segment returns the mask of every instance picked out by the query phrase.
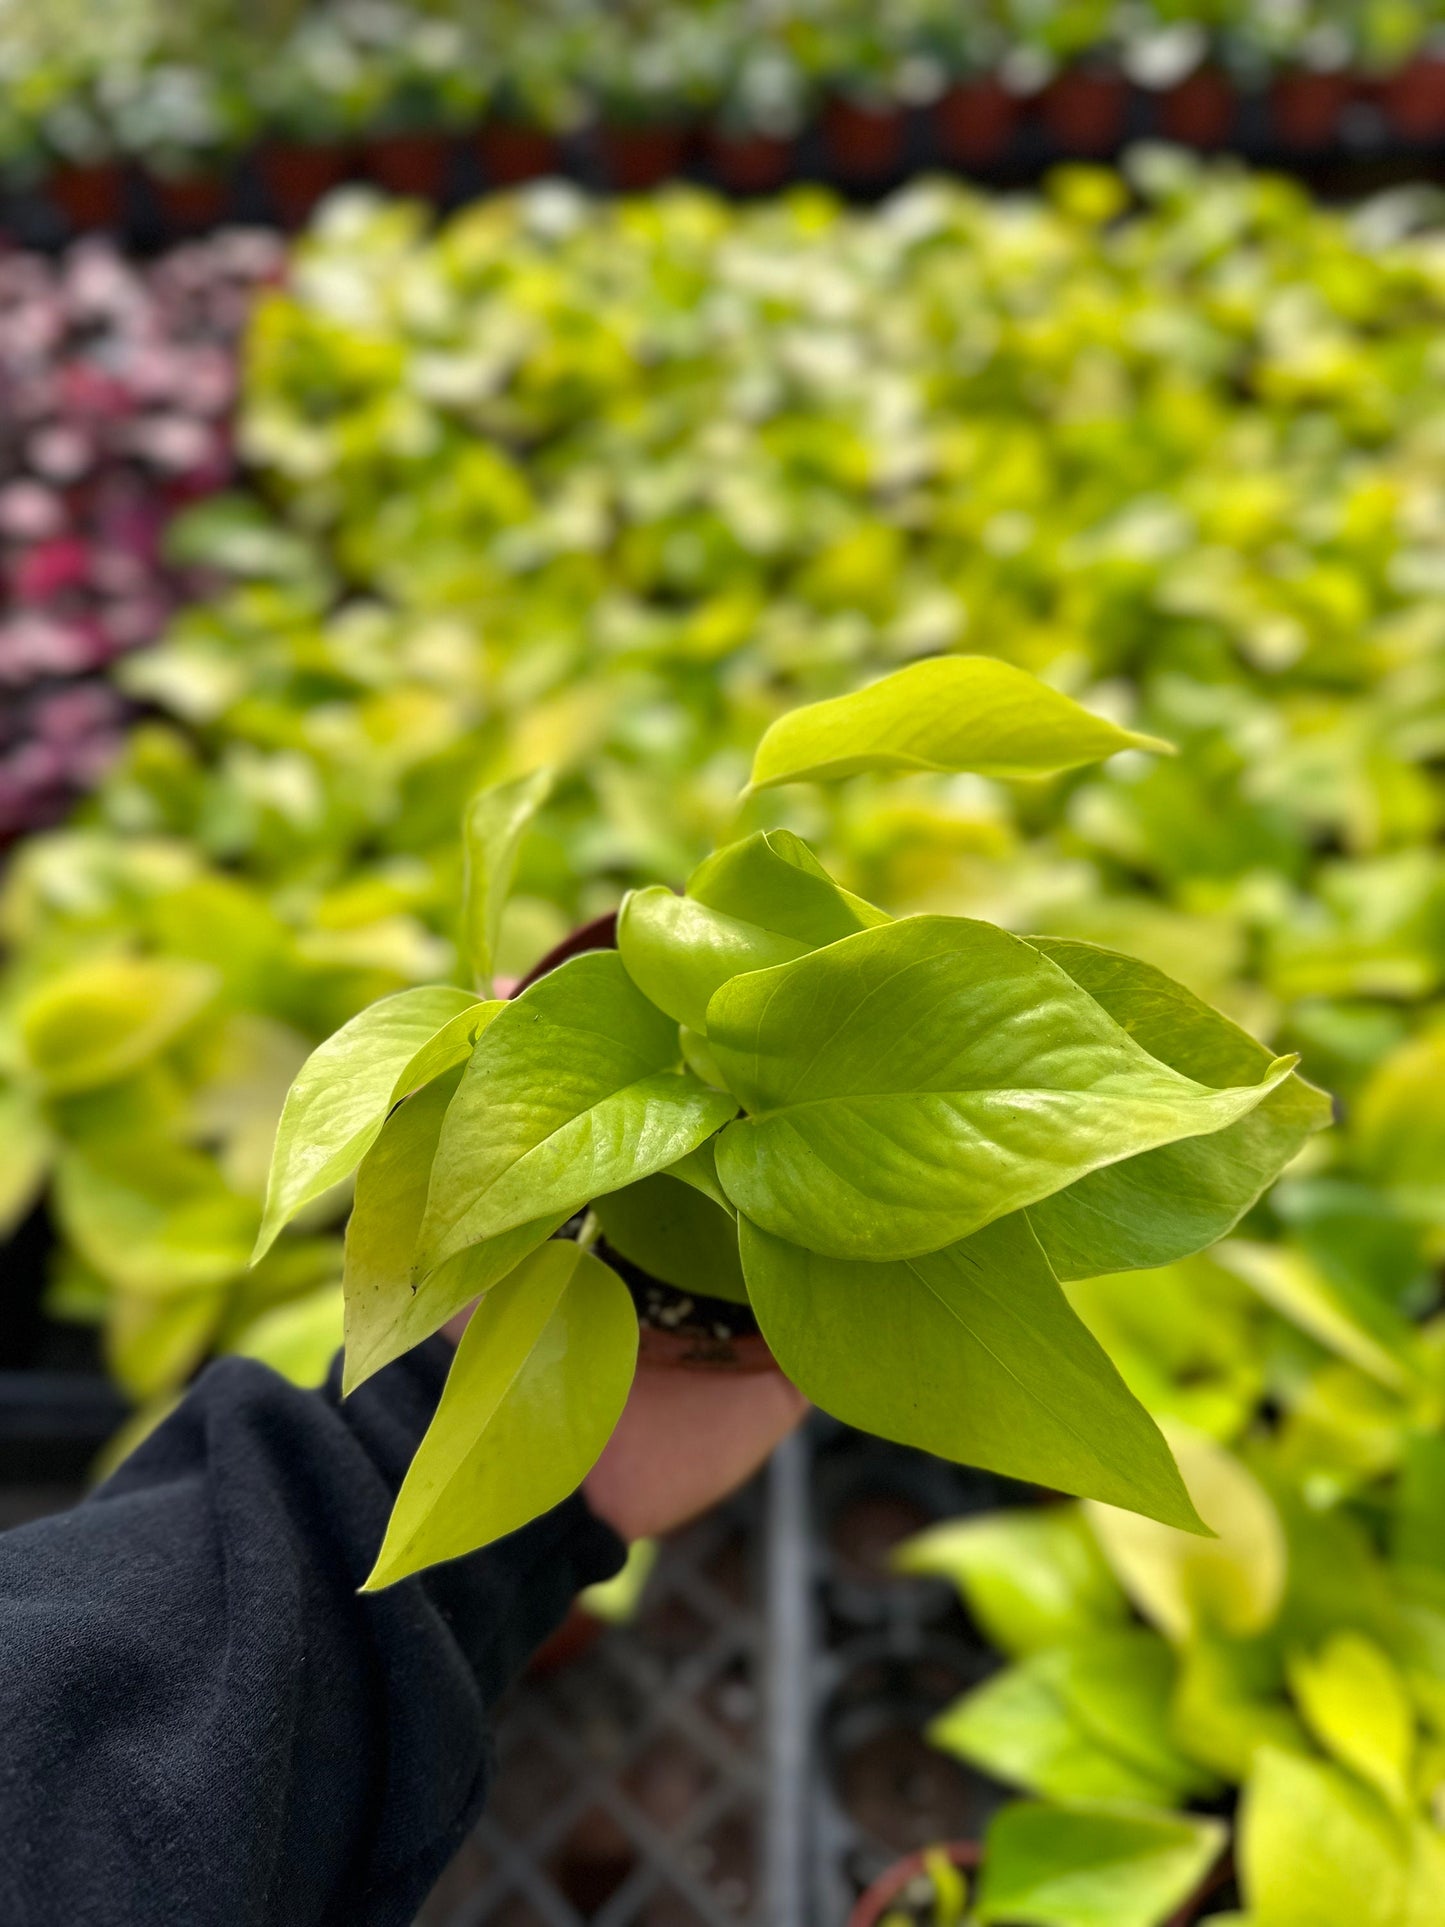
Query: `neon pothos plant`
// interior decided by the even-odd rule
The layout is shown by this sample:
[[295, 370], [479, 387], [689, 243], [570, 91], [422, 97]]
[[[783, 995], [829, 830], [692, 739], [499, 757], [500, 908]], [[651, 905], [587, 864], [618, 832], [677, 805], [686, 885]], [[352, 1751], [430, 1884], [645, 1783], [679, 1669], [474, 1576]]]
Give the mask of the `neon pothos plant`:
[[[498, 921], [526, 822], [546, 792], [540, 775], [483, 793], [469, 810], [464, 925], [480, 989], [418, 988], [379, 1001], [318, 1048], [295, 1081], [280, 1123], [258, 1256], [293, 1214], [354, 1170], [357, 1184], [346, 1244], [345, 1387], [352, 1389], [479, 1296], [435, 1417], [403, 1485], [369, 1586], [380, 1586], [514, 1530], [576, 1489], [617, 1424], [635, 1370], [639, 1323], [628, 1288], [593, 1249], [601, 1226], [611, 1247], [669, 1285], [748, 1302], [780, 1368], [818, 1405], [867, 1431], [1202, 1530], [1164, 1439], [1067, 1303], [1057, 1280], [1169, 1262], [1226, 1232], [1328, 1113], [1324, 1098], [1235, 1026], [1147, 964], [1079, 942], [1020, 938], [982, 921], [933, 914], [896, 920], [840, 887], [796, 835], [766, 830], [716, 850], [677, 893], [659, 886], [633, 891], [621, 906], [617, 949], [575, 956], [508, 1003], [489, 996]], [[785, 714], [760, 741], [749, 790], [877, 772], [972, 771], [1005, 778], [1036, 777], [1159, 743], [1098, 718], [1018, 669], [990, 659], [951, 657], [920, 662], [854, 694]], [[552, 1235], [587, 1208], [575, 1241]]]

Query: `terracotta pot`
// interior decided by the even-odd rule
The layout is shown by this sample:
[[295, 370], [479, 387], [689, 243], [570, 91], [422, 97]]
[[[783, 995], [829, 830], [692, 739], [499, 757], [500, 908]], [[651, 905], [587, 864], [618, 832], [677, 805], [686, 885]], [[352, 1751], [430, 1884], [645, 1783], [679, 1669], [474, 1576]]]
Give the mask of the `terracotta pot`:
[[678, 174], [686, 164], [689, 141], [688, 130], [679, 125], [633, 126], [604, 123], [596, 129], [595, 140], [602, 166], [609, 182], [616, 189], [627, 192], [649, 189]]
[[1227, 143], [1235, 123], [1238, 105], [1235, 89], [1226, 75], [1216, 68], [1202, 67], [1159, 96], [1157, 104], [1157, 128], [1164, 139], [1199, 148], [1214, 148]]
[[283, 226], [296, 228], [304, 223], [322, 197], [348, 177], [351, 156], [344, 147], [288, 141], [270, 141], [262, 147], [257, 156], [263, 183]]
[[716, 1371], [751, 1375], [778, 1369], [761, 1333], [747, 1333], [725, 1339], [665, 1330], [644, 1323], [640, 1326], [639, 1369]]
[[147, 185], [167, 224], [172, 230], [193, 233], [219, 224], [225, 215], [229, 196], [228, 182], [219, 174], [196, 173], [180, 175], [153, 174], [147, 175]]
[[561, 143], [555, 136], [538, 128], [502, 121], [489, 121], [476, 131], [474, 141], [477, 153], [490, 183], [495, 186], [513, 186], [562, 172]]
[[1424, 141], [1445, 137], [1445, 57], [1438, 55], [1422, 55], [1387, 79], [1381, 91], [1382, 105], [1394, 132], [1409, 140]]
[[794, 167], [796, 143], [788, 139], [758, 134], [743, 136], [732, 135], [713, 127], [707, 135], [707, 150], [710, 169], [719, 185], [730, 192], [747, 194], [771, 191], [781, 185], [790, 175]]
[[124, 179], [124, 168], [117, 161], [85, 166], [61, 166], [51, 175], [48, 185], [49, 196], [74, 230], [89, 230], [118, 226], [122, 218]]
[[451, 143], [445, 135], [432, 133], [396, 133], [373, 136], [363, 144], [362, 165], [366, 176], [391, 193], [430, 200], [439, 200], [445, 188], [451, 154]]
[[[859, 1898], [849, 1916], [848, 1927], [875, 1927], [892, 1904], [918, 1875], [926, 1871], [926, 1853], [936, 1849], [914, 1852], [895, 1863], [873, 1882]], [[971, 1841], [943, 1843], [943, 1850], [953, 1865], [971, 1874], [977, 1870], [981, 1856], [979, 1845]]]
[[937, 148], [942, 159], [961, 166], [977, 165], [998, 159], [1006, 152], [1012, 140], [1019, 116], [1019, 100], [995, 79], [987, 78], [959, 83], [947, 91], [934, 105], [933, 120]]
[[[925, 1854], [934, 1848], [910, 1854], [886, 1870], [859, 1898], [849, 1916], [848, 1927], [876, 1927], [888, 1909], [915, 1877], [926, 1870]], [[1192, 1927], [1209, 1898], [1233, 1875], [1232, 1857], [1227, 1852], [1205, 1878], [1199, 1889], [1167, 1923], [1164, 1927]], [[972, 1841], [944, 1843], [944, 1849], [953, 1864], [973, 1876], [981, 1863], [981, 1848]]]
[[1039, 110], [1044, 123], [1057, 142], [1070, 153], [1094, 155], [1109, 152], [1119, 145], [1125, 132], [1130, 88], [1122, 73], [1090, 67], [1074, 67], [1059, 75], [1039, 96]]
[[902, 109], [892, 106], [876, 108], [836, 95], [825, 103], [822, 120], [822, 136], [829, 165], [841, 178], [851, 181], [873, 180], [897, 172], [904, 160], [906, 124]]
[[578, 955], [597, 950], [616, 949], [616, 911], [607, 913], [579, 927], [552, 949], [519, 981], [511, 994], [516, 996], [563, 963]]
[[1349, 102], [1355, 86], [1350, 75], [1343, 72], [1320, 73], [1298, 70], [1277, 75], [1270, 89], [1271, 124], [1274, 135], [1282, 146], [1293, 149], [1324, 148], [1336, 137], [1341, 114]]

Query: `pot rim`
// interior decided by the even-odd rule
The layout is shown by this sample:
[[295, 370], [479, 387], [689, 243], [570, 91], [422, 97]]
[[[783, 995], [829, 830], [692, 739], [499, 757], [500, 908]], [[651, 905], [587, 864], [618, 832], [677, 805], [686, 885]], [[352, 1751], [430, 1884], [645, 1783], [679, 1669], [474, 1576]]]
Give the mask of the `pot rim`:
[[919, 1873], [925, 1871], [927, 1856], [941, 1849], [954, 1865], [967, 1872], [976, 1872], [982, 1857], [981, 1845], [974, 1840], [942, 1841], [929, 1847], [916, 1850], [896, 1861], [879, 1875], [858, 1898], [849, 1917], [848, 1927], [875, 1927], [886, 1909]]

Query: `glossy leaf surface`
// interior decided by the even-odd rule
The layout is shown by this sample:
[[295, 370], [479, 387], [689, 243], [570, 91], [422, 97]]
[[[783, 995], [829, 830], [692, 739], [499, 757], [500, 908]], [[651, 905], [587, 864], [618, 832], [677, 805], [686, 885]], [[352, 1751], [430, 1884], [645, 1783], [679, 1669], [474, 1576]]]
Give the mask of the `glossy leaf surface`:
[[464, 855], [462, 941], [465, 958], [479, 991], [490, 998], [501, 920], [516, 870], [519, 847], [526, 829], [551, 792], [551, 773], [540, 770], [517, 780], [484, 788], [470, 799], [463, 817], [463, 851]]
[[627, 1289], [609, 1268], [571, 1241], [551, 1240], [485, 1295], [461, 1339], [440, 1403], [402, 1485], [367, 1590], [377, 1589], [439, 1560], [452, 1559], [501, 1537], [555, 1506], [579, 1486], [616, 1426], [632, 1382], [638, 1342], [637, 1318]]
[[651, 1001], [696, 1032], [705, 1032], [708, 1001], [716, 989], [731, 977], [784, 962], [890, 919], [832, 881], [803, 840], [784, 830], [757, 833], [714, 854], [692, 874], [684, 897], [656, 887], [631, 893], [619, 916], [618, 947], [630, 975]]
[[[1069, 1279], [1172, 1262], [1203, 1249], [1228, 1232], [1314, 1132], [1330, 1123], [1329, 1098], [1294, 1074], [1285, 1078], [1248, 1114], [1217, 1132], [1172, 1143], [1092, 1173], [1033, 1207], [1031, 1221], [1059, 1277]], [[1154, 967], [1132, 958], [1082, 942], [1034, 938], [1029, 942], [1066, 972], [1154, 1058], [1206, 1087], [1220, 1089], [1257, 1083], [1271, 1075], [1272, 1055], [1235, 1025]]]
[[1083, 766], [1129, 748], [1169, 751], [1170, 745], [1107, 722], [1018, 667], [991, 657], [944, 656], [915, 663], [857, 692], [790, 711], [769, 727], [755, 754], [750, 787], [756, 790], [796, 781], [830, 781], [862, 772], [970, 771], [1003, 778], [1041, 776]]
[[1154, 1060], [1065, 974], [1026, 944], [989, 925], [963, 919], [919, 917], [861, 933], [786, 965], [735, 979], [716, 992], [708, 1011], [709, 1043], [731, 1087], [752, 1115], [727, 1128], [717, 1147], [719, 1177], [737, 1208], [768, 1231], [825, 1254], [875, 1259], [912, 1257], [954, 1242], [1000, 1216], [1054, 1193], [1091, 1171], [1162, 1143], [1221, 1129], [1254, 1108], [1291, 1069], [1286, 1059], [1247, 1089], [1211, 1091]]
[[423, 1277], [417, 1274], [417, 1251], [433, 1160], [444, 1116], [462, 1074], [455, 1068], [406, 1099], [392, 1113], [358, 1170], [353, 1208], [347, 1227], [345, 1253], [345, 1389], [348, 1393], [377, 1370], [429, 1336], [473, 1297], [488, 1289], [561, 1226], [565, 1215], [527, 1223], [494, 1239], [467, 1247]]
[[742, 1259], [751, 1302], [769, 1346], [785, 1374], [826, 1412], [865, 1431], [947, 1457], [1070, 1492], [1101, 1495], [1187, 1528], [1196, 1520], [1163, 1436], [1068, 1305], [1024, 1219], [1015, 1215], [944, 1251], [909, 1261], [883, 1263], [827, 1259], [773, 1237], [746, 1220], [740, 1224]]
[[435, 1038], [460, 1015], [483, 1010], [469, 993], [450, 986], [430, 986], [398, 993], [372, 1004], [313, 1051], [289, 1091], [277, 1131], [263, 1221], [254, 1256], [261, 1257], [286, 1223], [304, 1205], [350, 1174], [378, 1135], [392, 1104], [414, 1086], [411, 1069]]
[[997, 1649], [1016, 1657], [1086, 1632], [1122, 1623], [1128, 1615], [1128, 1602], [1100, 1553], [1096, 1541], [1077, 1506], [1052, 1505], [1048, 1507], [998, 1511], [942, 1522], [906, 1542], [893, 1557], [897, 1571], [943, 1575], [959, 1588], [975, 1621]]
[[434, 1163], [421, 1243], [422, 1268], [431, 1269], [462, 1249], [544, 1216], [568, 1215], [595, 1197], [663, 1169], [703, 1143], [735, 1112], [734, 1102], [678, 1068], [677, 1028], [636, 990], [615, 951], [579, 955], [542, 979], [502, 1009], [474, 1052], [444, 1121]]
[[1143, 1810], [1124, 1811], [1093, 1803], [1053, 1804], [1019, 1801], [1006, 1806], [989, 1825], [976, 1916], [981, 1927], [1007, 1923], [1012, 1927], [1157, 1927], [1194, 1892], [1222, 1848], [1228, 1832], [1220, 1822], [1195, 1816]]

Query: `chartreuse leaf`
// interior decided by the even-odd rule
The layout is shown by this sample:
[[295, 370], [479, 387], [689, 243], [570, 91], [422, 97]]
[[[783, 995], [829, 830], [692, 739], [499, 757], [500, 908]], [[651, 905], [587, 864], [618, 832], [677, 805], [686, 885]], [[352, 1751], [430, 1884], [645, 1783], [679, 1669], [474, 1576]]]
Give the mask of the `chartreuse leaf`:
[[1016, 1214], [943, 1251], [892, 1263], [830, 1259], [778, 1239], [744, 1218], [740, 1225], [743, 1269], [755, 1315], [781, 1369], [804, 1394], [838, 1419], [881, 1437], [1073, 1493], [1096, 1495], [1189, 1529], [1198, 1523], [1163, 1437], [1066, 1301], [1023, 1217]]
[[95, 1271], [116, 1285], [144, 1296], [158, 1297], [227, 1283], [244, 1272], [255, 1226], [255, 1203], [229, 1190], [211, 1159], [155, 1130], [98, 1138], [62, 1151], [56, 1165], [54, 1198], [58, 1220], [66, 1237]]
[[421, 1238], [421, 1268], [430, 1270], [463, 1248], [544, 1216], [569, 1214], [595, 1197], [663, 1169], [704, 1143], [735, 1112], [735, 1101], [679, 1069], [677, 1027], [636, 990], [615, 951], [597, 951], [576, 957], [541, 979], [499, 1012], [468, 1064], [441, 1129]]
[[1130, 748], [1172, 753], [1169, 743], [1109, 723], [1014, 665], [988, 657], [947, 656], [914, 663], [857, 692], [790, 711], [768, 727], [757, 749], [749, 788], [757, 790], [795, 781], [829, 781], [868, 771], [891, 773], [971, 771], [1002, 778], [1036, 777], [1080, 767]]
[[501, 921], [516, 869], [519, 848], [526, 829], [551, 792], [552, 775], [546, 769], [509, 782], [483, 788], [470, 799], [463, 817], [463, 880], [462, 948], [479, 993], [490, 998]]
[[1211, 1090], [1151, 1059], [1067, 974], [1020, 940], [986, 923], [927, 915], [859, 933], [782, 966], [735, 978], [715, 992], [708, 1009], [709, 1047], [750, 1116], [725, 1129], [717, 1147], [718, 1174], [734, 1205], [763, 1229], [824, 1254], [873, 1259], [912, 1257], [955, 1242], [996, 1218], [1048, 1196], [1093, 1170], [1166, 1142], [1222, 1129], [1253, 1109], [1292, 1069], [1287, 1058], [1247, 1089]]
[[735, 1220], [737, 1213], [722, 1188], [717, 1176], [715, 1157], [715, 1140], [710, 1140], [669, 1166], [669, 1174], [694, 1188]]
[[[1223, 1130], [1173, 1143], [1091, 1173], [1032, 1208], [1032, 1222], [1058, 1277], [1070, 1279], [1169, 1263], [1203, 1249], [1232, 1228], [1312, 1134], [1331, 1121], [1329, 1097], [1292, 1074], [1277, 1085], [1253, 1110]], [[1256, 1084], [1271, 1074], [1271, 1054], [1226, 1018], [1149, 964], [1084, 942], [1031, 938], [1034, 947], [1068, 973], [1151, 1057], [1207, 1087], [1218, 1089]]]
[[1395, 1393], [1407, 1388], [1412, 1378], [1417, 1339], [1413, 1326], [1381, 1298], [1340, 1278], [1328, 1278], [1302, 1249], [1233, 1238], [1220, 1246], [1216, 1259], [1253, 1289], [1269, 1306], [1331, 1351]]
[[1177, 1644], [1208, 1629], [1238, 1639], [1258, 1632], [1273, 1621], [1284, 1595], [1288, 1554], [1284, 1530], [1273, 1502], [1253, 1474], [1221, 1446], [1174, 1423], [1164, 1427], [1192, 1501], [1214, 1537], [1200, 1538], [1107, 1505], [1091, 1505], [1087, 1511], [1106, 1558], [1141, 1614]]
[[1191, 1757], [1236, 1785], [1248, 1777], [1257, 1752], [1267, 1746], [1307, 1752], [1308, 1738], [1284, 1696], [1283, 1668], [1277, 1642], [1268, 1638], [1233, 1639], [1201, 1631], [1181, 1651], [1179, 1679], [1173, 1702], [1174, 1732]]
[[54, 1148], [39, 1106], [26, 1090], [14, 1084], [0, 1084], [0, 1239], [7, 1238], [25, 1216], [39, 1192]]
[[422, 1278], [416, 1276], [416, 1257], [432, 1165], [445, 1113], [461, 1078], [458, 1066], [407, 1097], [392, 1113], [358, 1169], [354, 1202], [346, 1233], [344, 1390], [348, 1393], [376, 1371], [429, 1336], [473, 1298], [492, 1286], [564, 1223], [566, 1213], [527, 1223], [490, 1240], [467, 1247]]
[[1077, 1506], [1053, 1505], [1043, 1508], [1002, 1510], [944, 1522], [910, 1539], [894, 1552], [892, 1563], [899, 1572], [936, 1574], [950, 1580], [960, 1590], [976, 1623], [999, 1650], [1018, 1657], [1081, 1633], [1122, 1623], [1128, 1616], [1128, 1603]]
[[1255, 1927], [1404, 1927], [1408, 1878], [1408, 1845], [1404, 1831], [1374, 1792], [1333, 1765], [1268, 1747], [1259, 1754], [1243, 1798], [1239, 1820], [1238, 1849], [1244, 1895]]
[[219, 988], [220, 976], [206, 966], [174, 958], [114, 956], [82, 963], [43, 984], [24, 1001], [18, 1013], [19, 1037], [27, 1064], [49, 1093], [57, 1095], [92, 1089], [126, 1076], [170, 1044], [202, 1011]]
[[664, 1171], [594, 1200], [592, 1207], [613, 1250], [655, 1278], [689, 1292], [745, 1303], [747, 1296], [739, 1257], [737, 1221], [688, 1183]]
[[248, 1325], [232, 1348], [238, 1354], [259, 1360], [295, 1384], [315, 1387], [325, 1382], [333, 1360], [343, 1341], [343, 1302], [340, 1288], [332, 1284], [268, 1311]]
[[635, 1368], [639, 1329], [632, 1300], [616, 1273], [570, 1240], [549, 1240], [485, 1295], [461, 1339], [438, 1409], [405, 1477], [366, 1591], [380, 1588], [438, 1561], [454, 1558], [500, 1538], [553, 1507], [579, 1486], [614, 1430], [627, 1398]]
[[618, 947], [631, 978], [656, 1005], [696, 1032], [705, 1031], [707, 1006], [713, 991], [733, 976], [782, 963], [858, 931], [888, 923], [887, 915], [836, 885], [801, 839], [784, 830], [759, 832], [710, 856], [690, 877], [683, 897], [659, 886], [632, 892], [623, 903], [618, 925]]
[[1414, 1740], [1414, 1713], [1403, 1679], [1384, 1651], [1360, 1633], [1344, 1629], [1331, 1637], [1312, 1655], [1297, 1653], [1289, 1660], [1289, 1680], [1298, 1708], [1315, 1739], [1334, 1757], [1374, 1787], [1393, 1807], [1404, 1811], [1410, 1803]]
[[452, 986], [430, 986], [399, 992], [369, 1006], [319, 1046], [307, 1060], [288, 1093], [277, 1131], [263, 1219], [253, 1258], [261, 1258], [284, 1226], [304, 1205], [350, 1174], [378, 1136], [389, 1110], [398, 1099], [469, 1053], [474, 1037], [501, 1006], [478, 1003], [470, 994]]
[[1145, 1810], [1126, 1810], [1097, 1803], [1048, 1804], [1018, 1800], [1001, 1809], [988, 1828], [976, 1917], [980, 1927], [1006, 1922], [1009, 1927], [1157, 1927], [1195, 1891], [1223, 1847], [1228, 1831], [1221, 1822], [1197, 1816]]
[[932, 1722], [928, 1735], [937, 1745], [998, 1778], [1051, 1798], [1127, 1800], [1167, 1806], [1211, 1791], [1212, 1782], [1174, 1746], [1169, 1729], [1169, 1702], [1174, 1673], [1174, 1657], [1159, 1636], [1139, 1627], [1101, 1632], [1033, 1654], [965, 1694]]

